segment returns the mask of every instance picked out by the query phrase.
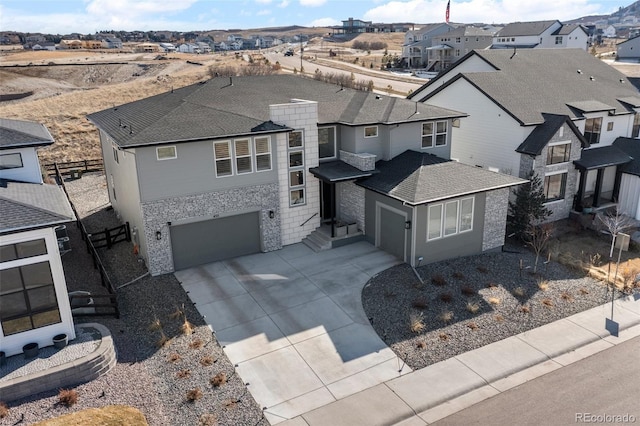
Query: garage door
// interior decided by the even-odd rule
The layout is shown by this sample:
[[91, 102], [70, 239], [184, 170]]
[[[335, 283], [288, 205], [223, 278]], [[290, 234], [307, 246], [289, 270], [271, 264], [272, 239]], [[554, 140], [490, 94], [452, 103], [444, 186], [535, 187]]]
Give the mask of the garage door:
[[394, 255], [404, 261], [405, 241], [405, 217], [391, 210], [381, 207], [379, 210], [379, 224], [378, 247]]
[[260, 232], [258, 211], [253, 213], [242, 214], [170, 227], [174, 266], [175, 270], [179, 270], [224, 259], [260, 252]]

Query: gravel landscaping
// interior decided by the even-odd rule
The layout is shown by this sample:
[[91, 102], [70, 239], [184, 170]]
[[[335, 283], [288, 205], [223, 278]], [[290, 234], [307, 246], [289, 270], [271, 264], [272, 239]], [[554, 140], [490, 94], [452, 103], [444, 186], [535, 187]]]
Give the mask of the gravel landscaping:
[[403, 264], [384, 271], [368, 282], [363, 291], [362, 298], [365, 311], [377, 333], [412, 369], [418, 369], [468, 351], [608, 302], [613, 296], [605, 284], [553, 261], [544, 266], [542, 258], [536, 275], [531, 273], [535, 255], [524, 247], [509, 247], [505, 252], [491, 253], [445, 261], [416, 268], [425, 283], [420, 282], [410, 266]]
[[[78, 402], [69, 408], [59, 403], [57, 391], [38, 394], [9, 404], [9, 415], [0, 421], [0, 425], [27, 424], [84, 409], [117, 404], [134, 406], [142, 411], [150, 425], [268, 425], [260, 408], [250, 394], [221, 348], [173, 274], [154, 277], [147, 275], [145, 265], [134, 256], [132, 243], [122, 242], [109, 249], [99, 249], [102, 260], [111, 279], [117, 287], [143, 276], [139, 280], [118, 290], [118, 300], [121, 313], [120, 319], [108, 316], [76, 318], [75, 322], [99, 322], [111, 330], [118, 357], [118, 363], [109, 373], [93, 381], [77, 386]], [[67, 188], [89, 232], [95, 232], [121, 224], [108, 206], [105, 177], [101, 174], [87, 174], [80, 179], [67, 182]], [[86, 290], [96, 294], [106, 294], [75, 224], [67, 224], [72, 251], [63, 255], [63, 265], [69, 290]], [[185, 319], [191, 326], [185, 334]], [[164, 345], [160, 345], [162, 337], [169, 339]]]

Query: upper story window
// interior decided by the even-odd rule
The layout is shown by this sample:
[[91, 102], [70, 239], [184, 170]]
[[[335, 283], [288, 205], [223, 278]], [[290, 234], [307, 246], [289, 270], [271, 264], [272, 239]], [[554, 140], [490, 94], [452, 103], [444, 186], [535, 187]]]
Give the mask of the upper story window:
[[306, 204], [305, 172], [304, 167], [304, 136], [302, 131], [294, 131], [289, 134], [289, 148], [288, 152], [289, 164], [289, 205], [292, 207]]
[[302, 131], [293, 131], [288, 134], [288, 144], [289, 148], [291, 148], [302, 147], [303, 143], [303, 139]]
[[370, 126], [364, 128], [364, 137], [366, 138], [377, 137], [378, 135], [378, 126]]
[[240, 139], [234, 140], [235, 157], [236, 165], [236, 170], [238, 174], [248, 173], [252, 172], [252, 165], [251, 148], [250, 139]]
[[552, 145], [548, 147], [547, 158], [546, 164], [548, 165], [568, 162], [570, 157], [571, 143], [567, 142], [562, 144]]
[[22, 158], [20, 153], [13, 153], [9, 154], [4, 154], [0, 155], [0, 170], [6, 169], [19, 168], [23, 168], [23, 163]]
[[319, 158], [322, 159], [335, 158], [337, 149], [336, 148], [336, 127], [325, 127], [318, 129]]
[[598, 117], [596, 118], [590, 118], [586, 119], [585, 124], [585, 128], [584, 135], [587, 140], [589, 144], [595, 144], [599, 143], [600, 136], [602, 125], [602, 117]]
[[555, 44], [557, 45], [561, 45], [563, 42], [563, 37], [561, 36], [556, 36], [555, 39]]
[[173, 159], [177, 158], [177, 151], [176, 146], [165, 146], [163, 147], [157, 147], [156, 150], [157, 160], [166, 160]]
[[456, 43], [460, 43], [461, 42], [461, 38], [460, 37], [456, 37], [455, 41]]
[[430, 148], [434, 146], [442, 146], [446, 145], [447, 136], [448, 128], [448, 121], [438, 121], [436, 122], [428, 122], [422, 124], [422, 148]]
[[640, 113], [636, 113], [635, 115], [634, 113], [634, 118], [632, 130], [632, 136], [633, 138], [637, 138], [640, 134]]
[[264, 137], [256, 137], [254, 140], [254, 144], [256, 160], [256, 171], [264, 171], [271, 170], [271, 140], [269, 136]]
[[229, 176], [233, 174], [231, 158], [231, 154], [230, 141], [224, 141], [220, 142], [214, 142], [214, 153], [216, 176], [218, 177]]

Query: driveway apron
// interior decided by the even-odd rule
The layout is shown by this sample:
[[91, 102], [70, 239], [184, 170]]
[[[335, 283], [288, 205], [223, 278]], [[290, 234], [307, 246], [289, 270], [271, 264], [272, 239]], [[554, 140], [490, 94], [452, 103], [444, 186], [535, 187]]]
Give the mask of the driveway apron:
[[250, 255], [200, 266], [176, 272], [176, 276], [198, 310], [212, 329], [220, 343], [254, 398], [263, 409], [271, 425], [279, 423], [407, 373], [411, 371], [378, 336], [368, 321], [361, 303], [362, 287], [376, 274], [399, 263], [397, 259], [365, 242], [354, 244], [316, 253], [302, 244], [295, 244], [278, 251]]

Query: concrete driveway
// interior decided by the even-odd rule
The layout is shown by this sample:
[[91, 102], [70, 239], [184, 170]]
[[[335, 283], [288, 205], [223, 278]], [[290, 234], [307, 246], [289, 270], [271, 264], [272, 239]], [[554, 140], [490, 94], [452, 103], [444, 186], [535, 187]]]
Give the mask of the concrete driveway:
[[361, 289], [372, 276], [398, 263], [397, 259], [365, 242], [354, 244], [318, 253], [301, 244], [295, 244], [274, 252], [257, 254], [209, 264], [174, 273], [197, 308], [214, 331], [231, 362], [237, 365], [238, 373], [259, 405], [265, 408], [265, 415], [273, 425], [412, 371], [381, 340], [370, 325], [361, 304]]

